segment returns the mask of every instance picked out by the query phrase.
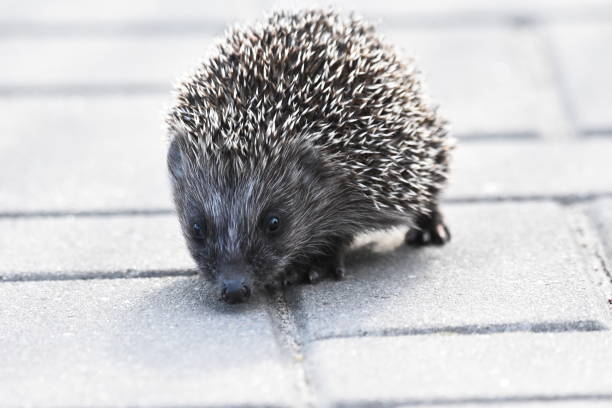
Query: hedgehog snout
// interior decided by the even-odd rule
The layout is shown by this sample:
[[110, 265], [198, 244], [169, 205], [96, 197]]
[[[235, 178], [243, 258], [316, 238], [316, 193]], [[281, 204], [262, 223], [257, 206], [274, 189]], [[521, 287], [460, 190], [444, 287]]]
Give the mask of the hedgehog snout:
[[231, 304], [238, 303], [242, 303], [246, 301], [250, 296], [251, 291], [249, 286], [242, 280], [228, 280], [222, 282], [221, 297], [226, 302]]
[[220, 293], [221, 299], [230, 304], [246, 302], [251, 295], [251, 284], [245, 275], [246, 269], [242, 264], [227, 264], [218, 268], [220, 273], [219, 275], [220, 281]]

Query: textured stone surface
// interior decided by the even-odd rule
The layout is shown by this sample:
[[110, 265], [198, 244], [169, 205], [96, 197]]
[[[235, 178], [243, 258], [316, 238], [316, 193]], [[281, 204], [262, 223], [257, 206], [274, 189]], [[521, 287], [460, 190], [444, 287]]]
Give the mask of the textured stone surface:
[[612, 140], [600, 138], [576, 142], [566, 142], [552, 143], [529, 141], [524, 141], [485, 143], [460, 143], [453, 155], [451, 180], [446, 196], [450, 198], [525, 197], [587, 196], [591, 194], [612, 192], [612, 179], [610, 175], [610, 152], [612, 152]]
[[[169, 2], [160, 1], [134, 0], [127, 3], [120, 0], [116, 0], [87, 4], [77, 0], [63, 0], [57, 1], [52, 4], [43, 3], [33, 0], [10, 0], [2, 3], [0, 7], [0, 14], [5, 22], [18, 21], [30, 21], [38, 23], [58, 23], [68, 27], [70, 23], [97, 22], [123, 22], [125, 26], [134, 25], [140, 21], [159, 22], [167, 22], [186, 20], [209, 21], [248, 17], [259, 11], [258, 1], [249, 1], [231, 0], [220, 3], [213, 3], [194, 0], [181, 0]], [[157, 32], [164, 31], [164, 25], [155, 27]]]
[[[526, 19], [572, 18], [602, 15], [610, 15], [612, 7], [608, 1], [604, 0], [523, 0], [517, 1], [505, 0], [493, 2], [485, 0], [468, 0], [459, 2], [452, 0], [413, 0], [409, 1], [395, 0], [384, 0], [377, 2], [373, 2], [366, 0], [322, 0], [315, 3], [321, 5], [329, 5], [340, 7], [345, 10], [355, 10], [366, 15], [392, 21], [398, 25], [404, 22], [419, 24], [426, 24], [443, 21], [448, 24], [461, 25], [468, 25], [469, 23], [493, 21], [498, 23], [530, 21]], [[307, 6], [311, 3], [305, 0], [264, 0], [264, 4], [280, 6]]]
[[[263, 0], [246, 2], [237, 0], [233, 0], [222, 3], [211, 3], [194, 0], [183, 0], [172, 2], [152, 2], [141, 0], [126, 3], [116, 0], [87, 6], [76, 0], [65, 0], [54, 2], [52, 6], [32, 0], [4, 1], [0, 10], [2, 19], [7, 22], [24, 20], [39, 23], [67, 23], [87, 21], [133, 23], [143, 21], [161, 22], [184, 21], [198, 21], [213, 22], [217, 20], [223, 21], [256, 15], [272, 7], [313, 6], [305, 0]], [[486, 0], [473, 0], [458, 2], [451, 0], [412, 0], [408, 2], [397, 0], [385, 0], [374, 3], [364, 0], [321, 0], [316, 5], [335, 5], [347, 10], [355, 10], [373, 17], [400, 17], [404, 19], [419, 17], [421, 22], [446, 18], [461, 22], [497, 18], [493, 21], [505, 21], [504, 18], [532, 16], [542, 19], [558, 17], [583, 17], [610, 13], [610, 4], [605, 0], [565, 0], [561, 1], [545, 0], [498, 1], [493, 3]], [[157, 33], [170, 29], [163, 25], [155, 27]]]
[[403, 402], [425, 402], [435, 400], [469, 400], [475, 398], [490, 398], [509, 399], [513, 397], [558, 396], [605, 394], [611, 398], [612, 380], [609, 370], [612, 360], [612, 337], [609, 332], [595, 333], [567, 333], [545, 334], [522, 333], [476, 336], [423, 336], [335, 339], [317, 342], [308, 348], [307, 357], [313, 387], [320, 392], [320, 398], [325, 406], [349, 402], [385, 402], [399, 405]]
[[194, 264], [188, 255], [176, 216], [171, 214], [166, 216], [126, 216], [73, 218], [69, 217], [49, 218], [32, 218], [0, 219], [0, 276], [5, 279], [21, 279], [41, 277], [65, 276], [91, 276], [96, 274], [113, 275], [157, 273], [169, 272], [194, 268]]
[[228, 405], [245, 403], [266, 405], [287, 404], [294, 399], [291, 373], [286, 369], [264, 305], [253, 304], [237, 308], [224, 307], [214, 299], [202, 298], [203, 293], [196, 279], [188, 278], [153, 278], [58, 282], [2, 283], [0, 289], [0, 399], [3, 406], [27, 406], [46, 407], [69, 406], [147, 406]]
[[608, 327], [610, 318], [588, 275], [589, 270], [566, 222], [566, 216], [561, 207], [551, 204], [469, 204], [444, 207], [454, 239], [449, 245], [439, 248], [410, 249], [404, 246], [388, 251], [403, 242], [401, 233], [379, 238], [372, 251], [362, 249], [349, 256], [347, 278], [341, 282], [325, 281], [316, 285], [294, 288], [290, 293], [290, 304], [295, 309], [297, 323], [306, 339], [363, 334], [456, 331], [464, 333], [523, 329], [542, 330], [589, 327]]
[[551, 26], [549, 33], [554, 45], [554, 53], [559, 63], [559, 69], [568, 91], [569, 104], [574, 108], [579, 127], [588, 134], [597, 133], [612, 135], [612, 79], [609, 74], [612, 70], [612, 53], [610, 53], [610, 44], [612, 40], [612, 25], [608, 21], [596, 23], [586, 21], [574, 23], [559, 23]]
[[567, 123], [559, 103], [549, 67], [541, 52], [541, 45], [532, 30], [525, 29], [492, 27], [488, 26], [440, 29], [386, 30], [382, 24], [381, 28], [391, 42], [397, 45], [405, 55], [414, 56], [425, 78], [427, 87], [434, 102], [440, 104], [440, 112], [448, 118], [454, 133], [460, 136], [474, 136], [483, 137], [495, 135], [505, 135], [519, 137], [562, 138], [568, 135]]
[[0, 157], [0, 211], [98, 210], [170, 208], [170, 197], [165, 160], [166, 139], [164, 133], [163, 114], [166, 97], [117, 97], [108, 98], [14, 99], [0, 100]]
[[178, 37], [136, 36], [117, 37], [109, 36], [62, 36], [43, 38], [14, 36], [0, 42], [0, 53], [5, 56], [0, 72], [0, 89], [25, 88], [30, 92], [47, 92], [61, 85], [64, 92], [81, 93], [104, 90], [104, 87], [126, 88], [139, 86], [150, 92], [156, 91], [165, 94], [170, 91], [175, 80], [189, 71], [207, 51], [213, 42], [210, 34], [196, 34]]

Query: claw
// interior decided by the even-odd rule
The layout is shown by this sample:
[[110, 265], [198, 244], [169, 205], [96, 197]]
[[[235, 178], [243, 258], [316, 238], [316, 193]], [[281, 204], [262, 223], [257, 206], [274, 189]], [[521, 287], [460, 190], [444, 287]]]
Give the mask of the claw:
[[309, 283], [316, 283], [321, 280], [321, 275], [319, 271], [317, 269], [313, 268], [308, 272], [308, 279]]
[[336, 280], [340, 280], [344, 279], [345, 275], [345, 268], [342, 266], [336, 266], [333, 271], [333, 275]]

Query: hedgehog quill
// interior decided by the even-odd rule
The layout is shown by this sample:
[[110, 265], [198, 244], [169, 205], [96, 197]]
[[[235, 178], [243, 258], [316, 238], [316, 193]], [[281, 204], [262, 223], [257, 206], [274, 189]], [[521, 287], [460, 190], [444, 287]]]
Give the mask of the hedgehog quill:
[[277, 11], [260, 24], [232, 29], [205, 61], [178, 86], [176, 101], [167, 118], [170, 142], [167, 161], [176, 209], [188, 248], [202, 274], [217, 285], [220, 298], [231, 304], [246, 301], [254, 289], [278, 287], [289, 283], [309, 281], [328, 276], [343, 278], [345, 251], [358, 233], [407, 224], [406, 245], [445, 244], [451, 236], [438, 207], [438, 197], [447, 180], [450, 145], [445, 122], [426, 101], [414, 62], [403, 58], [377, 35], [373, 26], [354, 16], [343, 16], [332, 10]]

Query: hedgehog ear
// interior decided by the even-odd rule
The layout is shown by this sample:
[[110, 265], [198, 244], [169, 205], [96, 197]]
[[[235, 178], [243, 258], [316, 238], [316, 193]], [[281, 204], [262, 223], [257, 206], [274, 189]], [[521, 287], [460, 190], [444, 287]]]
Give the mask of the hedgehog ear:
[[309, 171], [313, 173], [317, 173], [320, 169], [321, 162], [320, 160], [320, 156], [313, 146], [309, 146], [303, 150], [301, 158], [301, 162], [304, 167]]
[[167, 155], [167, 164], [170, 174], [175, 181], [182, 181], [185, 177], [185, 168], [184, 166], [185, 156], [181, 148], [178, 136], [174, 136], [171, 141]]
[[310, 183], [314, 180], [325, 176], [325, 167], [321, 157], [321, 155], [317, 148], [309, 144], [301, 146], [299, 161], [303, 169], [302, 173], [303, 182]]

